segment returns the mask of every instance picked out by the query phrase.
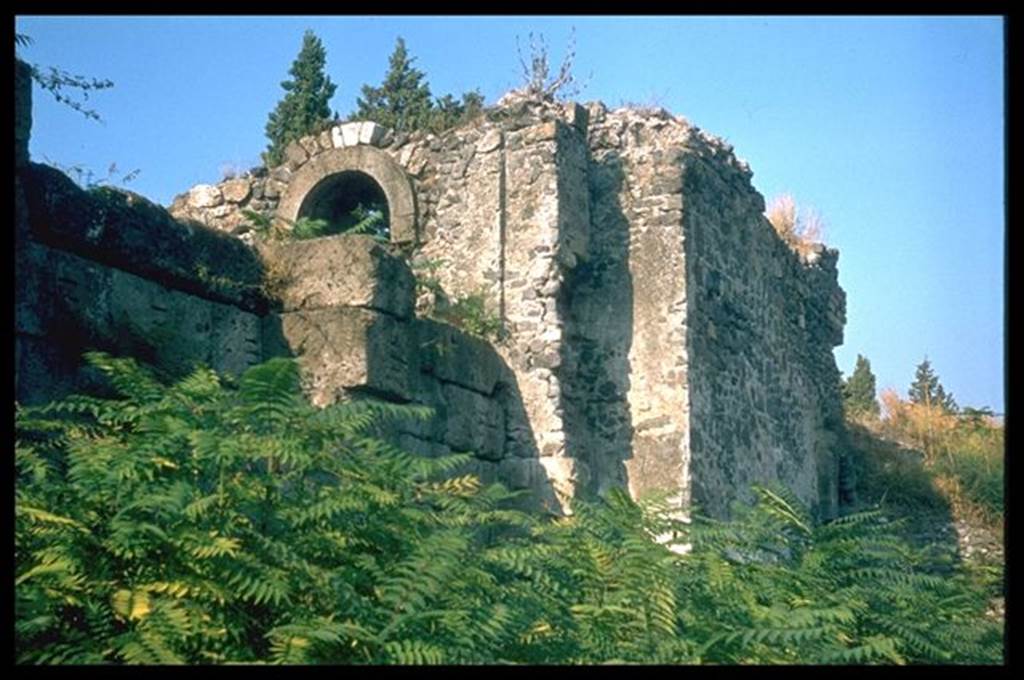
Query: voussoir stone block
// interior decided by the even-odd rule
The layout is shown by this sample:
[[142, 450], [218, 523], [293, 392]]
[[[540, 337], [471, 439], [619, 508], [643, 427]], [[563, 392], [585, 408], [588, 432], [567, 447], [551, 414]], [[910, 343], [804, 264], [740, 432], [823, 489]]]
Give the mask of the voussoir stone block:
[[380, 141], [384, 135], [386, 129], [374, 122], [366, 121], [361, 124], [359, 135], [359, 143], [364, 144], [370, 144], [376, 146]]
[[346, 123], [341, 126], [341, 134], [344, 142], [344, 146], [354, 146], [360, 143], [360, 129], [363, 123], [359, 122], [349, 122], [351, 123]]
[[334, 126], [330, 131], [331, 141], [335, 149], [342, 148], [345, 146], [344, 138], [341, 130], [341, 126]]
[[339, 307], [368, 307], [404, 319], [412, 316], [415, 297], [415, 280], [404, 260], [391, 255], [373, 238], [365, 235], [342, 234], [322, 238], [260, 245], [259, 251], [264, 262], [270, 291], [280, 300], [284, 312]]

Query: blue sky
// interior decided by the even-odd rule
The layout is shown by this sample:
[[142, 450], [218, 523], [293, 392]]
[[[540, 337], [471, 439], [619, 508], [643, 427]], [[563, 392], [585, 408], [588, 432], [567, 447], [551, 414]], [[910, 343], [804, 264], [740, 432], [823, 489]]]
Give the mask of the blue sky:
[[576, 34], [576, 71], [587, 84], [577, 100], [601, 100], [612, 107], [628, 102], [660, 105], [732, 143], [754, 170], [753, 184], [768, 200], [785, 191], [824, 216], [826, 243], [840, 249], [840, 281], [849, 296], [845, 344], [835, 350], [839, 368], [849, 375], [858, 352], [870, 358], [880, 389], [891, 385], [903, 394], [926, 353], [945, 386], [962, 405], [989, 406], [1001, 413], [1004, 403], [1004, 49], [1000, 17], [394, 17], [18, 17], [15, 28], [35, 41], [18, 52], [28, 61], [114, 81], [116, 87], [95, 94], [88, 102], [103, 116], [103, 124], [86, 119], [35, 90], [32, 160], [89, 168], [100, 178], [114, 162], [121, 173], [140, 170], [128, 187], [164, 205], [196, 183], [218, 181], [225, 169], [255, 166], [266, 143], [264, 127], [307, 27], [317, 32], [327, 49], [327, 71], [339, 86], [331, 106], [344, 116], [352, 110], [361, 85], [380, 83], [397, 36], [402, 36], [437, 96], [479, 88], [490, 104], [521, 80], [515, 37], [525, 44], [530, 31], [546, 36], [553, 62], [561, 61], [573, 26]]

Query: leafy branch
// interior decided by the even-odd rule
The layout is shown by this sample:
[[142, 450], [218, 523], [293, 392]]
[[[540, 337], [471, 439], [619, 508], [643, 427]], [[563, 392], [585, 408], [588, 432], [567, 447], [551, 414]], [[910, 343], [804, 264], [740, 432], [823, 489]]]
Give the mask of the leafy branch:
[[[108, 89], [115, 85], [111, 80], [72, 74], [52, 66], [44, 67], [37, 64], [29, 64], [32, 78], [43, 90], [49, 92], [57, 101], [82, 114], [87, 118], [102, 122], [100, 115], [86, 104], [91, 92]], [[27, 47], [33, 43], [31, 37], [24, 34], [15, 34], [15, 43], [17, 47]]]

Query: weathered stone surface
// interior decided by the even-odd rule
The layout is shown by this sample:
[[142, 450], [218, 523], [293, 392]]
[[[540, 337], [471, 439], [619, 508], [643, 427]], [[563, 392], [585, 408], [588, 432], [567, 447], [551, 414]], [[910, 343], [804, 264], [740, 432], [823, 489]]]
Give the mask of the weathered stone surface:
[[341, 125], [330, 128], [330, 133], [333, 147], [337, 149], [345, 147], [344, 135], [343, 137]]
[[450, 325], [426, 319], [416, 319], [414, 323], [419, 357], [418, 362], [422, 370], [443, 381], [455, 384], [484, 395], [492, 395], [502, 370], [502, 361], [493, 348], [483, 341], [465, 334]]
[[266, 182], [264, 185], [264, 196], [270, 199], [278, 199], [280, 196], [282, 191], [286, 186], [279, 182], [271, 180]]
[[332, 139], [332, 134], [330, 129], [325, 129], [317, 135], [316, 140], [320, 151], [326, 151], [335, 148]]
[[363, 390], [380, 397], [406, 402], [413, 398], [414, 367], [409, 361], [414, 355], [408, 325], [391, 316], [360, 308], [347, 307], [270, 314], [264, 321], [263, 334], [264, 352], [270, 355], [289, 355], [296, 356], [306, 378], [306, 390], [315, 405], [324, 406], [344, 398], [348, 392]]
[[188, 193], [188, 202], [192, 208], [208, 208], [220, 205], [223, 201], [223, 197], [220, 191], [216, 186], [205, 184], [194, 186]]
[[360, 143], [360, 131], [362, 124], [361, 122], [350, 122], [340, 126], [341, 135], [345, 146], [354, 146]]
[[524, 137], [524, 143], [528, 144], [532, 144], [543, 141], [554, 139], [557, 132], [557, 124], [553, 121], [539, 124], [528, 129]]
[[499, 462], [499, 477], [513, 490], [531, 489], [544, 484], [547, 480], [545, 470], [538, 460], [526, 459], [509, 459]]
[[367, 121], [362, 123], [359, 132], [358, 143], [363, 144], [380, 145], [386, 129], [374, 122]]
[[255, 254], [235, 238], [201, 226], [176, 222], [163, 208], [129, 192], [107, 189], [85, 192], [62, 173], [47, 166], [30, 163], [25, 170], [25, 194], [32, 237], [43, 243], [156, 281], [166, 286], [215, 300], [239, 305], [251, 311], [265, 310], [266, 301], [261, 292], [262, 267]]
[[[420, 438], [410, 434], [402, 433], [397, 438], [396, 445], [404, 451], [430, 458], [435, 458], [447, 455], [451, 453], [451, 449], [446, 445], [430, 440]], [[478, 468], [474, 468], [474, 473], [479, 474], [487, 469], [482, 466]]]
[[446, 425], [444, 442], [454, 450], [471, 451], [481, 458], [488, 460], [499, 460], [503, 457], [505, 435], [504, 420], [498, 403], [493, 399], [451, 383], [446, 383], [442, 386], [446, 408], [443, 417]]
[[250, 181], [244, 178], [239, 178], [230, 180], [221, 185], [220, 190], [225, 201], [236, 204], [244, 201], [250, 196], [251, 190], [251, 185]]
[[291, 167], [297, 167], [303, 163], [308, 159], [309, 154], [299, 141], [291, 141], [285, 148], [284, 153], [286, 161]]
[[[259, 317], [234, 307], [173, 290], [154, 282], [99, 263], [37, 244], [29, 244], [19, 265], [19, 304], [16, 310], [16, 329], [19, 334], [47, 339], [60, 338], [60, 352], [53, 361], [42, 357], [38, 360], [51, 365], [44, 371], [58, 380], [73, 380], [83, 352], [91, 348], [138, 358], [174, 375], [182, 375], [199, 363], [236, 375], [260, 358]], [[244, 338], [255, 338], [256, 345], [247, 345]], [[30, 391], [22, 396], [34, 400]]]
[[488, 153], [500, 148], [503, 143], [503, 133], [499, 130], [493, 129], [488, 131], [480, 141], [476, 144], [476, 151], [479, 153]]
[[343, 234], [323, 238], [299, 241], [267, 243], [258, 247], [267, 271], [281, 273], [272, 290], [283, 305], [283, 311], [309, 310], [336, 307], [369, 307], [404, 319], [412, 316], [414, 301], [414, 279], [408, 267], [402, 260], [387, 253], [383, 247], [370, 236]]
[[321, 150], [317, 142], [316, 135], [310, 135], [301, 138], [298, 140], [308, 157], [315, 155]]

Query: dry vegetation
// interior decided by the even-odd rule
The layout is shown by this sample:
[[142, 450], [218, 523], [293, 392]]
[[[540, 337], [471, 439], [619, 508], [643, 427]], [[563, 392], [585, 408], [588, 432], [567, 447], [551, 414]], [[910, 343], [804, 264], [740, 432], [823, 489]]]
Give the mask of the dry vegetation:
[[823, 242], [824, 222], [818, 213], [811, 209], [799, 210], [793, 197], [787, 193], [773, 199], [766, 209], [766, 217], [783, 240], [791, 249], [802, 257], [806, 258]]
[[948, 502], [954, 518], [979, 527], [997, 537], [1003, 533], [1005, 432], [1003, 426], [991, 416], [952, 413], [936, 405], [913, 403], [903, 399], [893, 390], [883, 390], [880, 396], [881, 412], [879, 416], [859, 415], [854, 423], [873, 437], [899, 445], [903, 450], [916, 452], [919, 459], [916, 468], [929, 478], [935, 490]]

